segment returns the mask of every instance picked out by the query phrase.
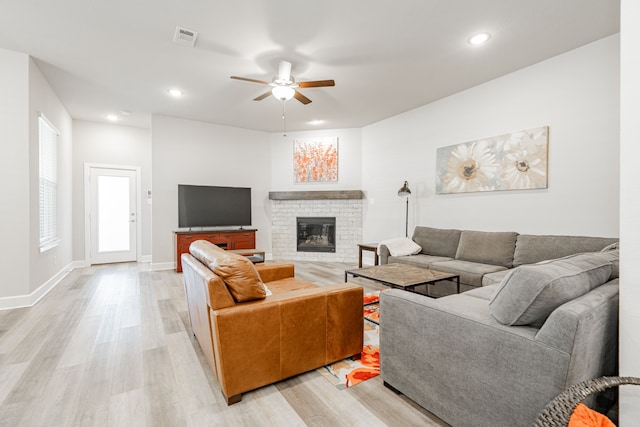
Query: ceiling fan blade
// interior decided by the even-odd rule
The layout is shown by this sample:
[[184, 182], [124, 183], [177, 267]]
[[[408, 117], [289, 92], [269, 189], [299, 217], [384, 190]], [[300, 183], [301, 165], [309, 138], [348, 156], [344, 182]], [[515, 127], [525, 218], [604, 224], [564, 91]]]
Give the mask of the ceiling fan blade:
[[260, 80], [253, 79], [235, 76], [231, 76], [230, 78], [233, 79], [251, 82], [267, 85], [270, 84], [270, 83]]
[[335, 84], [334, 80], [321, 80], [317, 81], [297, 82], [297, 86], [301, 88], [316, 87], [320, 87], [335, 86]]
[[267, 92], [255, 98], [254, 97], [254, 101], [259, 101], [264, 99], [271, 95], [273, 93], [270, 91]]
[[297, 100], [306, 105], [312, 102], [312, 101], [301, 93], [297, 91], [295, 91], [294, 96]]
[[279, 62], [278, 80], [285, 82], [289, 82], [290, 81], [291, 69], [292, 64], [290, 62], [284, 61]]

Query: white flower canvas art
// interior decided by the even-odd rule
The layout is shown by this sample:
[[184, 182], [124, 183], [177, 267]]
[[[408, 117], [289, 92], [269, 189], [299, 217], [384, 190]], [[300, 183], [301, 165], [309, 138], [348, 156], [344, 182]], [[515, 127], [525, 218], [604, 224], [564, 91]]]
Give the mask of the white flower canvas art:
[[549, 126], [535, 128], [450, 146], [438, 148], [436, 160], [436, 190], [438, 194], [493, 191], [539, 189], [548, 188], [548, 142]]

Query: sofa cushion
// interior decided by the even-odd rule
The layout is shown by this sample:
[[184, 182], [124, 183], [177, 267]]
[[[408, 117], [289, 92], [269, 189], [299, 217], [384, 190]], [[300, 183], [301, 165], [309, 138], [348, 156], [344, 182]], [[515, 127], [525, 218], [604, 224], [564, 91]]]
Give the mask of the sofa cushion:
[[514, 255], [513, 264], [516, 267], [525, 264], [531, 264], [546, 260], [555, 259], [574, 254], [599, 251], [607, 246], [617, 242], [617, 239], [611, 238], [572, 236], [544, 235], [528, 235], [520, 234], [517, 239]]
[[500, 284], [493, 284], [495, 285], [484, 286], [469, 290], [463, 293], [466, 295], [473, 297], [482, 299], [489, 302], [498, 288]]
[[453, 229], [444, 229], [416, 226], [412, 238], [422, 249], [422, 253], [424, 254], [447, 257], [451, 258], [455, 257], [459, 242], [461, 230]]
[[233, 297], [236, 302], [246, 302], [266, 298], [267, 292], [265, 287], [253, 263], [245, 257], [241, 255], [226, 251], [207, 241], [201, 240], [193, 242], [190, 246], [190, 251], [192, 255], [203, 263], [224, 281]]
[[289, 292], [296, 291], [303, 289], [311, 289], [319, 287], [313, 283], [306, 282], [294, 277], [289, 277], [287, 278], [281, 279], [269, 282], [269, 288], [272, 292], [273, 295], [278, 295]]
[[482, 285], [482, 277], [486, 274], [498, 271], [505, 270], [505, 267], [459, 260], [450, 260], [452, 261], [432, 262], [430, 267], [434, 270], [460, 275], [460, 283], [463, 284], [477, 287]]
[[440, 256], [427, 255], [422, 253], [414, 255], [406, 256], [401, 256], [397, 257], [393, 256], [389, 256], [388, 263], [401, 263], [415, 266], [425, 268], [430, 268], [434, 262], [448, 261], [453, 260], [453, 258]]
[[485, 274], [482, 279], [482, 286], [484, 287], [493, 285], [501, 283], [504, 278], [511, 270], [506, 269], [501, 271]]
[[514, 232], [484, 232], [478, 231], [462, 230], [458, 247], [455, 255], [455, 259], [486, 264], [497, 265], [509, 268], [512, 266], [516, 241], [518, 234]]
[[502, 282], [489, 304], [491, 314], [500, 322], [506, 325], [541, 325], [551, 313], [559, 306], [584, 294], [608, 281], [612, 271], [612, 264], [602, 257], [591, 253], [586, 253], [538, 264], [520, 266], [510, 271]]

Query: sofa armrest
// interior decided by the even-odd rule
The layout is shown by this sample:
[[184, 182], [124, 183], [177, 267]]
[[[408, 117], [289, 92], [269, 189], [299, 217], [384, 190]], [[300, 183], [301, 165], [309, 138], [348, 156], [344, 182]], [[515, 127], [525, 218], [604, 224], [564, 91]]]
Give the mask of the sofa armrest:
[[553, 311], [536, 335], [536, 340], [575, 355], [571, 360], [567, 380], [568, 385], [605, 375], [615, 375], [618, 343], [618, 311], [619, 301], [618, 278], [592, 290], [586, 294], [564, 304]]
[[183, 270], [183, 278], [191, 330], [197, 339], [212, 370], [216, 372], [209, 321], [209, 310], [235, 306], [235, 302], [223, 281], [203, 264], [190, 254], [182, 254], [181, 258]]
[[382, 244], [380, 245], [379, 246], [379, 254], [378, 252], [379, 260], [379, 265], [389, 264], [388, 263], [388, 259], [390, 255], [390, 252], [387, 246], [383, 244]]
[[361, 352], [363, 341], [363, 289], [357, 285], [340, 284], [298, 290], [275, 295], [265, 300], [250, 302], [211, 312], [212, 340], [216, 363], [216, 374], [225, 395], [230, 397], [330, 363]]
[[295, 271], [294, 264], [286, 263], [288, 264], [280, 263], [278, 264], [259, 264], [255, 266], [260, 276], [262, 281], [266, 283], [272, 281], [279, 280], [295, 276]]
[[206, 304], [214, 310], [227, 307], [234, 306], [236, 303], [223, 280], [193, 256], [189, 254], [182, 254], [181, 258], [183, 267], [183, 278], [187, 297], [187, 301], [190, 306], [194, 304]]
[[[449, 296], [436, 300], [420, 295], [397, 290], [389, 290], [381, 294], [380, 350], [382, 380], [452, 425], [469, 426], [503, 425], [507, 419], [511, 426], [530, 425], [539, 411], [565, 387], [565, 378], [571, 355], [535, 340], [536, 328], [523, 326], [513, 327], [500, 324], [490, 315], [487, 300], [463, 294]], [[453, 406], [452, 402], [465, 402]]]

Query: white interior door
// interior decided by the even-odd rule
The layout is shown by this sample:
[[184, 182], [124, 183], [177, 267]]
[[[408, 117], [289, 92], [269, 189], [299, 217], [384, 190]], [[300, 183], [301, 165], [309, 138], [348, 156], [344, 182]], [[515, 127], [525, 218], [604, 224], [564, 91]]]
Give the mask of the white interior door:
[[89, 220], [90, 224], [90, 263], [94, 264], [136, 261], [137, 245], [137, 195], [136, 170], [111, 168], [91, 167], [89, 172], [90, 202]]

